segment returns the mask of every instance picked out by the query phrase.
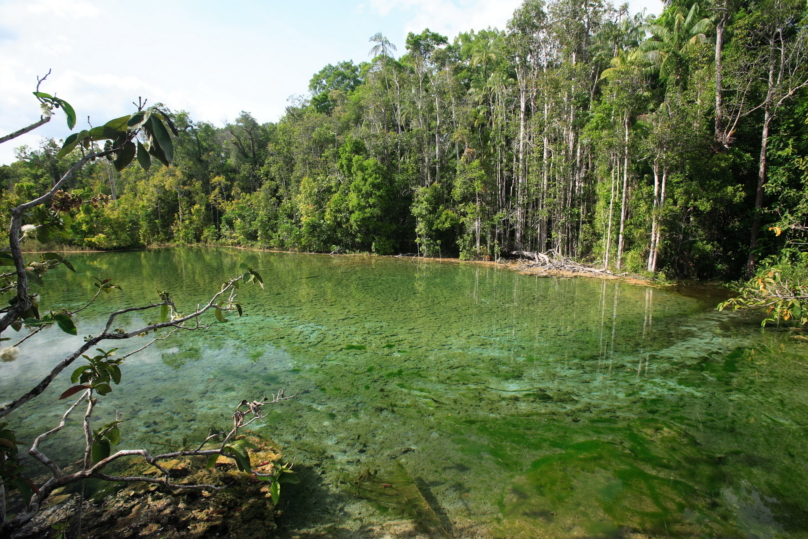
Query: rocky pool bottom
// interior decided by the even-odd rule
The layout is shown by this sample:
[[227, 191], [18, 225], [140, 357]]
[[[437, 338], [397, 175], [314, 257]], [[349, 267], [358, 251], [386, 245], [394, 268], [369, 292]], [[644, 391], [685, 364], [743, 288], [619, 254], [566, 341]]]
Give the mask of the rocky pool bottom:
[[[278, 443], [303, 480], [283, 491], [276, 521], [280, 537], [434, 536], [441, 537], [808, 537], [808, 483], [806, 479], [806, 412], [808, 347], [785, 331], [761, 331], [754, 319], [714, 311], [715, 298], [587, 279], [536, 278], [490, 268], [373, 258], [264, 254], [192, 249], [73, 257], [78, 274], [48, 278], [45, 296], [60, 306], [73, 307], [89, 294], [88, 276], [122, 275], [122, 292], [81, 314], [79, 335], [97, 331], [103, 311], [141, 303], [158, 289], [196, 301], [243, 260], [263, 274], [267, 290], [242, 289], [245, 317], [163, 343], [126, 362], [123, 381], [98, 407], [99, 424], [119, 412], [125, 420], [121, 447], [175, 448], [203, 438], [211, 428], [227, 427], [234, 404], [284, 388], [296, 398], [273, 406], [255, 432]], [[36, 337], [15, 362], [0, 364], [2, 401], [41, 377], [50, 365], [81, 338], [67, 341], [53, 328]], [[15, 425], [24, 439], [55, 423], [63, 408], [56, 398], [69, 382], [58, 381]], [[80, 451], [75, 423], [46, 449], [69, 463]]]

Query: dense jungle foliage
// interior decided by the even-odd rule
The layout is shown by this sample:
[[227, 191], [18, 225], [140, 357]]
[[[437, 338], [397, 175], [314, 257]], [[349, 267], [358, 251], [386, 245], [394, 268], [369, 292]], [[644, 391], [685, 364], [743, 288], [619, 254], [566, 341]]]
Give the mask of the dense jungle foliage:
[[[370, 62], [329, 64], [311, 78], [308, 96], [293, 99], [279, 122], [262, 124], [246, 111], [225, 127], [194, 120], [185, 112], [171, 113], [179, 132], [171, 168], [156, 163], [147, 171], [133, 165], [120, 172], [103, 159], [82, 170], [72, 189], [86, 200], [109, 194], [110, 203], [82, 204], [67, 221], [72, 243], [91, 248], [116, 249], [166, 243], [247, 245], [301, 251], [399, 253], [493, 259], [508, 251], [548, 251], [622, 270], [660, 272], [675, 278], [736, 278], [752, 274], [758, 261], [798, 258], [808, 222], [808, 63], [806, 59], [806, 6], [803, 0], [676, 0], [658, 17], [628, 14], [627, 8], [589, 0], [526, 0], [503, 30], [489, 29], [459, 34], [453, 41], [428, 30], [407, 37], [402, 54], [380, 33], [371, 38]], [[50, 140], [37, 149], [19, 148], [17, 162], [0, 168], [3, 211], [44, 191], [81, 156], [78, 150], [57, 159], [62, 142]]]

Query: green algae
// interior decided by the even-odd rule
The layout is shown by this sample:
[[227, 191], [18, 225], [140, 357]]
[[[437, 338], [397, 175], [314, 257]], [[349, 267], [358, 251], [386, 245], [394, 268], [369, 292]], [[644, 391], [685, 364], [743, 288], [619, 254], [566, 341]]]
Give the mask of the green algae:
[[[754, 320], [712, 311], [709, 301], [615, 282], [543, 279], [485, 267], [433, 264], [368, 257], [329, 257], [248, 253], [219, 250], [170, 250], [75, 257], [78, 273], [47, 283], [62, 306], [79, 305], [85, 274], [132, 274], [122, 293], [88, 309], [78, 321], [80, 334], [93, 333], [104, 310], [141, 303], [153, 289], [176, 290], [193, 305], [242, 260], [263, 274], [267, 291], [240, 290], [245, 317], [161, 344], [126, 362], [123, 382], [97, 409], [101, 421], [118, 410], [124, 414], [124, 442], [131, 447], [205, 437], [209, 425], [224, 425], [238, 401], [263, 397], [282, 387], [298, 397], [275, 407], [255, 429], [278, 441], [290, 457], [319, 471], [326, 491], [355, 494], [345, 477], [358, 477], [366, 468], [388, 470], [391, 462], [401, 462], [412, 479], [426, 481], [437, 505], [453, 521], [471, 521], [499, 537], [607, 537], [638, 533], [652, 536], [807, 537], [808, 365], [806, 347], [783, 333], [761, 333]], [[0, 388], [4, 399], [17, 387], [38, 379], [45, 363], [59, 357], [55, 341], [45, 332], [31, 340], [43, 353], [32, 366], [28, 357], [3, 366]], [[55, 398], [33, 410], [24, 428], [58, 422]], [[68, 443], [59, 449], [77, 454], [81, 447]]]

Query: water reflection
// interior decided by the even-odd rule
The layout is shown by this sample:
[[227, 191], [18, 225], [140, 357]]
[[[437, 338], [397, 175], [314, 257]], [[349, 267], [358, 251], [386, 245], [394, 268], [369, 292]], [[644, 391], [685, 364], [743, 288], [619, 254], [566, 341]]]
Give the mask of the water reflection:
[[[806, 361], [800, 345], [779, 334], [761, 334], [754, 324], [725, 313], [715, 313], [701, 299], [617, 282], [523, 276], [492, 267], [366, 257], [330, 257], [192, 249], [73, 257], [79, 273], [50, 278], [47, 293], [62, 305], [76, 305], [92, 291], [86, 276], [124, 278], [122, 293], [109, 296], [79, 319], [80, 335], [93, 332], [104, 310], [142, 303], [157, 290], [171, 290], [189, 306], [200, 300], [243, 261], [263, 273], [266, 291], [241, 290], [245, 317], [157, 347], [125, 365], [124, 382], [99, 407], [99, 420], [120, 410], [126, 420], [124, 442], [162, 448], [204, 435], [209, 427], [224, 424], [232, 404], [284, 387], [300, 396], [272, 410], [261, 431], [280, 443], [289, 457], [318, 472], [324, 487], [311, 497], [309, 511], [347, 496], [354, 501], [333, 508], [328, 525], [350, 532], [369, 522], [388, 518], [346, 488], [368, 469], [379, 471], [379, 477], [399, 477], [399, 463], [415, 487], [426, 485], [434, 515], [446, 515], [456, 530], [506, 537], [592, 537], [631, 532], [675, 536], [736, 536], [801, 533], [805, 529], [806, 471], [805, 463]], [[16, 363], [0, 364], [2, 401], [38, 379], [66, 348], [60, 336], [49, 330], [31, 340], [37, 356], [23, 354]], [[60, 409], [53, 396], [65, 387], [55, 385], [19, 427], [31, 433], [55, 420]], [[66, 457], [78, 449], [62, 442]]]

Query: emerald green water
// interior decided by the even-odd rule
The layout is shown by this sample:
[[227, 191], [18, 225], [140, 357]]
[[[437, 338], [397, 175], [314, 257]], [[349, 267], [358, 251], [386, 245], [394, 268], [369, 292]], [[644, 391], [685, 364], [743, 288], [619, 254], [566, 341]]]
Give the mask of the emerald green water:
[[[492, 267], [400, 259], [257, 253], [226, 250], [176, 250], [72, 256], [78, 274], [47, 273], [43, 306], [76, 307], [94, 291], [89, 276], [110, 277], [124, 288], [78, 315], [79, 336], [67, 341], [58, 329], [48, 329], [25, 344], [17, 361], [0, 364], [0, 400], [8, 400], [42, 377], [63, 354], [99, 329], [105, 311], [158, 299], [155, 290], [171, 290], [181, 309], [189, 310], [245, 261], [263, 275], [267, 290], [247, 286], [240, 294], [246, 315], [200, 332], [184, 333], [125, 362], [123, 383], [100, 402], [98, 422], [113, 418], [116, 410], [124, 420], [122, 448], [146, 446], [158, 451], [203, 438], [211, 426], [225, 428], [238, 401], [262, 397], [282, 387], [298, 397], [274, 406], [256, 431], [276, 441], [299, 470], [304, 483], [287, 487], [281, 526], [289, 536], [309, 531], [331, 536], [368, 537], [380, 529], [396, 535], [388, 521], [414, 519], [431, 536], [482, 537], [808, 537], [808, 484], [806, 474], [808, 347], [785, 332], [761, 331], [756, 320], [714, 311], [715, 298], [595, 280], [539, 278]], [[14, 422], [24, 440], [57, 423], [64, 405], [54, 399], [69, 385], [69, 369]], [[378, 470], [375, 485], [410, 483], [429, 516], [386, 498], [361, 478]], [[67, 463], [79, 455], [76, 422], [45, 448]], [[130, 329], [144, 318], [133, 318], [120, 325]]]

